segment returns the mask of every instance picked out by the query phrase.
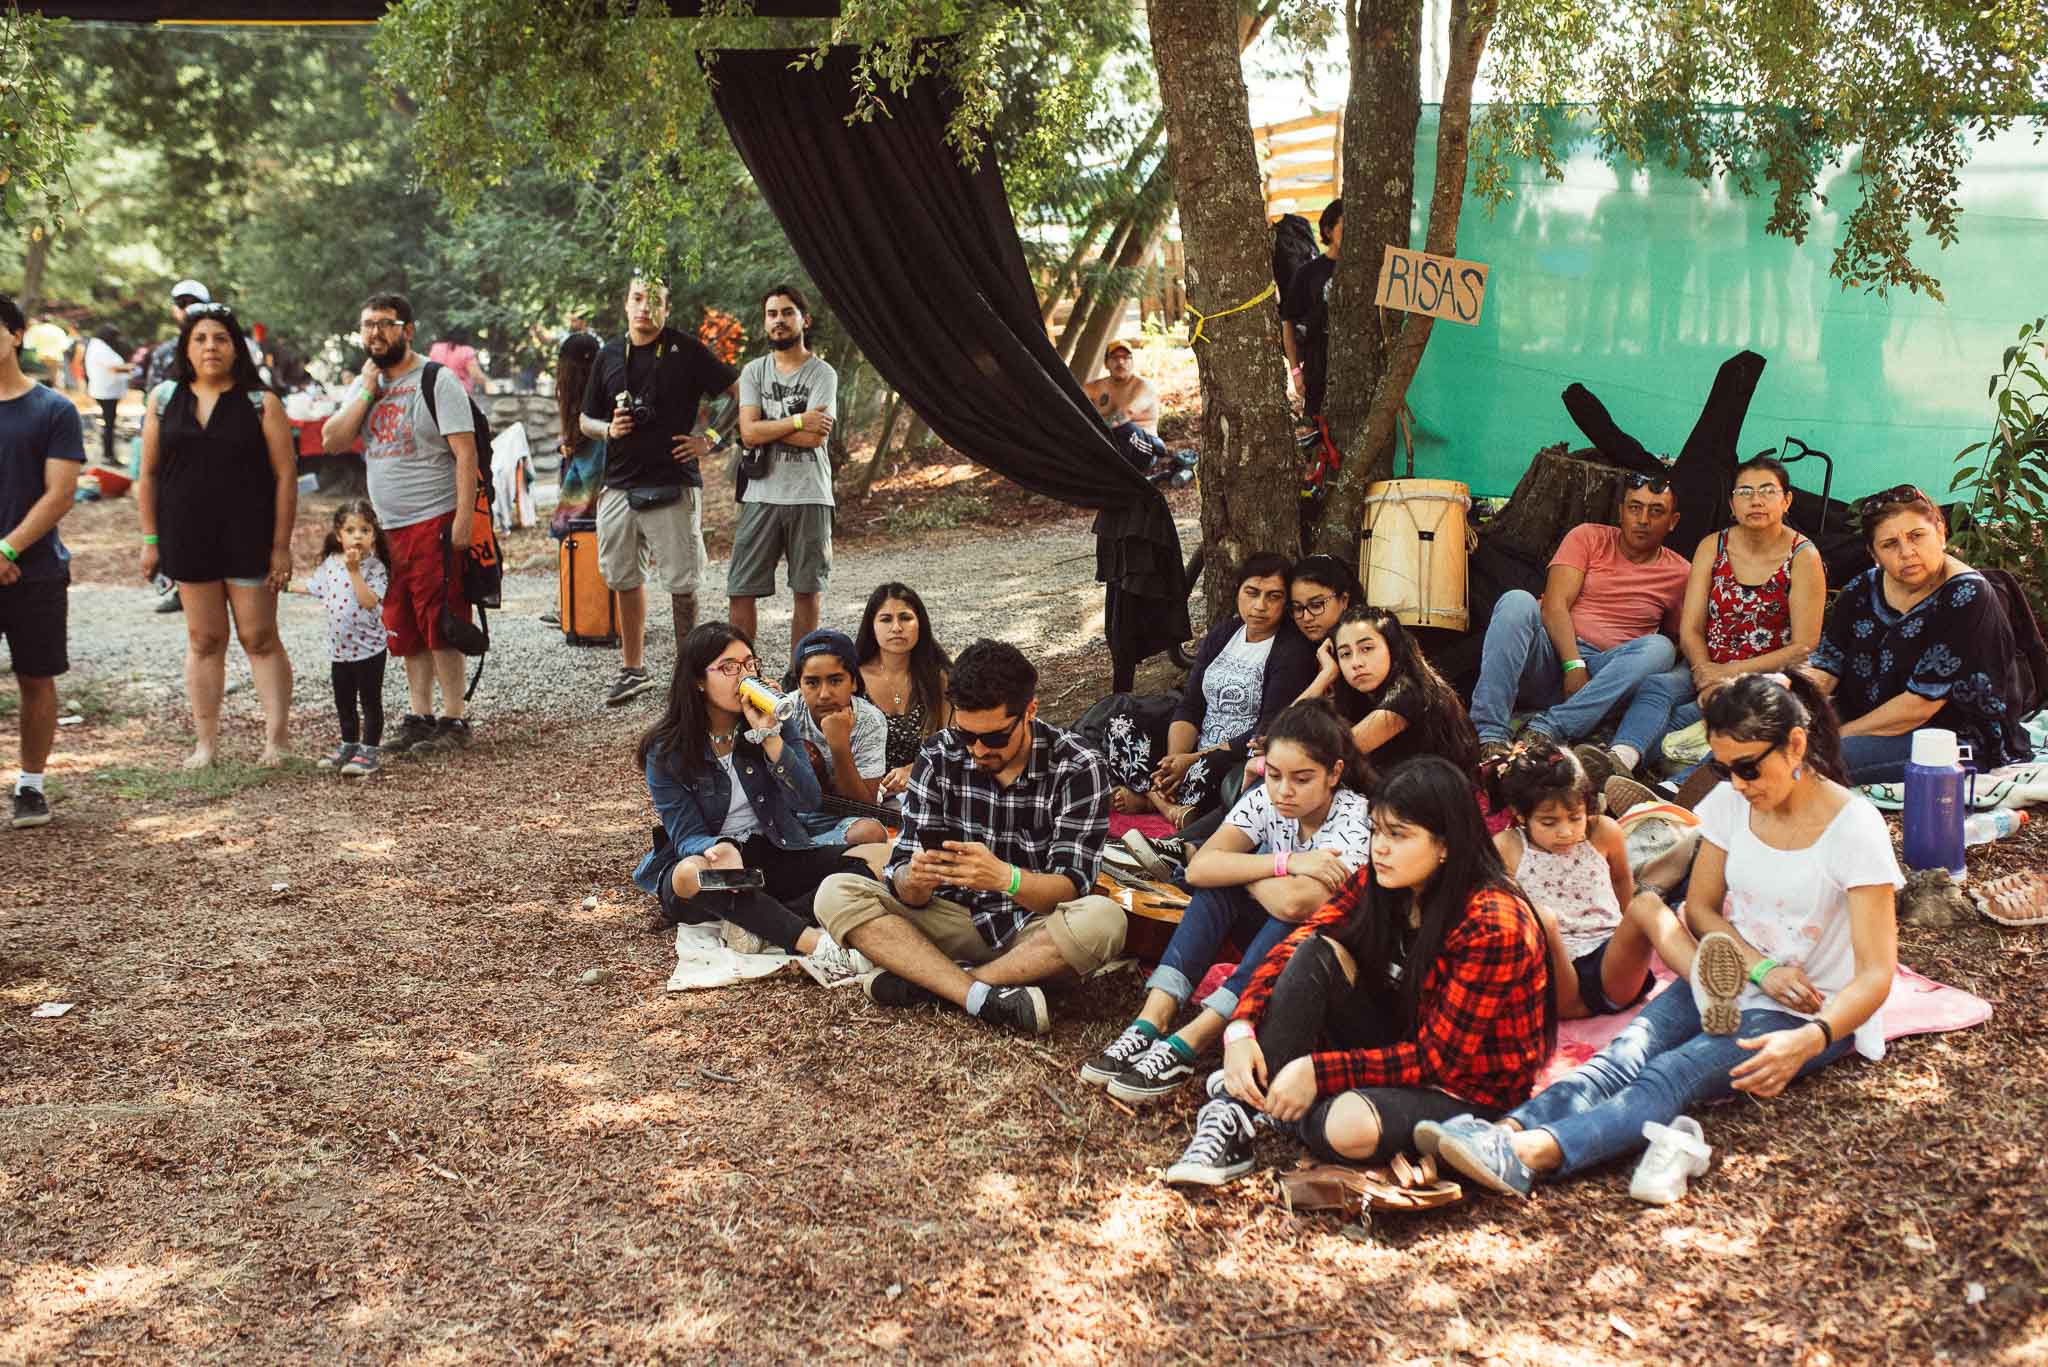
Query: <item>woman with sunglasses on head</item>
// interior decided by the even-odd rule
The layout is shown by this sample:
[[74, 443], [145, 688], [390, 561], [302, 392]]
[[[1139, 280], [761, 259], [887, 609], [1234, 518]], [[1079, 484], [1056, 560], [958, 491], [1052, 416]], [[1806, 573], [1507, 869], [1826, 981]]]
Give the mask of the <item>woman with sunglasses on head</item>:
[[1912, 732], [1924, 726], [1950, 730], [1973, 750], [1973, 763], [1980, 772], [2028, 758], [2033, 753], [2021, 721], [2013, 631], [1997, 592], [1983, 576], [1947, 551], [1947, 526], [1940, 509], [1918, 487], [1902, 485], [1861, 500], [1858, 517], [1875, 565], [1842, 587], [1805, 674], [1831, 698], [1842, 721], [1842, 747], [1850, 781], [1860, 784], [1899, 782], [1910, 754]]
[[1750, 674], [1726, 684], [1704, 706], [1715, 771], [1726, 780], [1698, 806], [1702, 836], [1684, 907], [1698, 949], [1658, 946], [1692, 982], [1662, 991], [1596, 1058], [1496, 1122], [1469, 1116], [1417, 1129], [1418, 1145], [1492, 1190], [1527, 1196], [1536, 1177], [1569, 1177], [1650, 1143], [1630, 1195], [1660, 1205], [1683, 1195], [1685, 1178], [1704, 1173], [1708, 1151], [1687, 1107], [1738, 1093], [1773, 1098], [1794, 1081], [1854, 1051], [1874, 1060], [1884, 1053], [1881, 1011], [1896, 972], [1895, 893], [1903, 884], [1884, 818], [1843, 783], [1834, 720], [1825, 698], [1805, 678]]
[[194, 719], [195, 745], [184, 766], [203, 769], [216, 759], [230, 622], [247, 655], [265, 721], [265, 741], [259, 763], [275, 766], [286, 758], [292, 683], [291, 664], [277, 632], [277, 596], [291, 578], [291, 537], [297, 510], [297, 455], [282, 403], [264, 388], [232, 309], [214, 302], [188, 308], [177, 341], [172, 377], [147, 396], [136, 497], [142, 532], [141, 576], [152, 581], [159, 571], [177, 584], [189, 635], [184, 674]]
[[1825, 572], [1817, 547], [1785, 522], [1793, 496], [1786, 467], [1772, 456], [1757, 456], [1738, 465], [1730, 504], [1735, 524], [1701, 543], [1694, 552], [1681, 615], [1679, 639], [1684, 661], [1677, 669], [1650, 676], [1639, 688], [1609, 748], [1584, 743], [1576, 752], [1599, 785], [1611, 774], [1632, 775], [1641, 763], [1658, 755], [1665, 734], [1698, 724], [1704, 699], [1741, 673], [1789, 670], [1803, 664], [1820, 637], [1826, 595]]
[[[768, 944], [789, 952], [820, 983], [830, 986], [854, 977], [855, 963], [808, 915], [809, 901], [823, 879], [838, 872], [868, 873], [865, 863], [847, 858], [844, 846], [814, 846], [801, 818], [819, 807], [822, 792], [803, 745], [801, 722], [794, 716], [780, 723], [740, 686], [760, 669], [750, 638], [731, 623], [711, 622], [694, 627], [680, 645], [664, 714], [640, 739], [636, 755], [660, 822], [653, 848], [634, 871], [634, 882], [659, 900], [661, 925], [725, 921], [725, 943], [742, 953], [758, 953]], [[703, 881], [752, 870], [765, 880], [759, 887], [725, 890], [706, 887]]]

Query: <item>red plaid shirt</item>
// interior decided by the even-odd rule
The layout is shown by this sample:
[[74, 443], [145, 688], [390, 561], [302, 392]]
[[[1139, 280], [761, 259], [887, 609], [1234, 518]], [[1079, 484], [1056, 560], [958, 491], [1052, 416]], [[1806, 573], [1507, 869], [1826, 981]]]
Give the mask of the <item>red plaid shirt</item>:
[[[1463, 919], [1447, 933], [1438, 958], [1424, 971], [1415, 1039], [1386, 1047], [1318, 1052], [1311, 1056], [1321, 1097], [1363, 1087], [1434, 1087], [1466, 1100], [1505, 1109], [1528, 1099], [1545, 1058], [1543, 1027], [1546, 998], [1551, 989], [1547, 945], [1536, 915], [1519, 896], [1494, 888], [1476, 892]], [[1241, 998], [1233, 1018], [1257, 1024], [1288, 961], [1308, 936], [1343, 922], [1355, 909], [1367, 879], [1354, 878], [1324, 907], [1272, 949]]]

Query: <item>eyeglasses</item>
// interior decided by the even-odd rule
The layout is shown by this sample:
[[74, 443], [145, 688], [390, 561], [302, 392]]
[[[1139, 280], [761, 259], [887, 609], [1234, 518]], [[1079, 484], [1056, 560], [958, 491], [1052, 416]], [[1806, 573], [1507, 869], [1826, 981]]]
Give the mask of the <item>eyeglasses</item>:
[[362, 322], [359, 330], [365, 333], [389, 331], [402, 331], [408, 324], [400, 320], [394, 319], [369, 319]]
[[758, 673], [760, 663], [756, 657], [750, 656], [742, 660], [721, 660], [707, 667], [707, 672], [715, 672], [726, 678], [731, 679]]
[[1763, 486], [1745, 485], [1738, 486], [1732, 490], [1732, 497], [1743, 500], [1769, 501], [1785, 493], [1777, 484]]
[[1917, 485], [1905, 483], [1865, 497], [1857, 502], [1859, 516], [1866, 519], [1875, 512], [1889, 505], [1925, 502], [1933, 502]]
[[1763, 760], [1778, 750], [1785, 743], [1783, 738], [1758, 755], [1726, 763], [1710, 758], [1708, 762], [1710, 769], [1723, 780], [1733, 777], [1744, 782], [1756, 782], [1760, 777], [1760, 765]]
[[1291, 611], [1295, 617], [1310, 617], [1317, 616], [1325, 610], [1333, 599], [1328, 595], [1321, 595], [1306, 601], [1298, 601], [1291, 604]]
[[1012, 718], [1003, 728], [986, 732], [976, 732], [957, 726], [950, 728], [955, 739], [965, 747], [979, 746], [984, 749], [995, 750], [1008, 743], [1023, 718], [1022, 713]]
[[1667, 475], [1652, 475], [1638, 472], [1629, 474], [1626, 480], [1626, 487], [1630, 490], [1646, 489], [1653, 494], [1659, 494], [1669, 491], [1672, 486], [1672, 478]]

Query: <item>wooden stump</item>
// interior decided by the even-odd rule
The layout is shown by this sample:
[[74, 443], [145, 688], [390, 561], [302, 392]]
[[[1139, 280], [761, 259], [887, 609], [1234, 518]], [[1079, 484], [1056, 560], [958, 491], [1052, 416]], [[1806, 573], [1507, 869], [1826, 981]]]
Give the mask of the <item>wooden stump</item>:
[[1627, 471], [1583, 458], [1592, 451], [1573, 452], [1561, 442], [1538, 452], [1505, 507], [1488, 522], [1483, 534], [1489, 542], [1545, 564], [1565, 535], [1582, 522], [1614, 524], [1625, 492]]

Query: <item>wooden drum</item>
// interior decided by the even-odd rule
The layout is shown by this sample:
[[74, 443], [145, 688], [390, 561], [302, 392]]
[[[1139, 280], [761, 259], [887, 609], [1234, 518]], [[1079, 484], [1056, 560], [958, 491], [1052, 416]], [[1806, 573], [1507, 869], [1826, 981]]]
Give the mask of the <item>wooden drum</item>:
[[1411, 478], [1369, 484], [1360, 554], [1361, 578], [1367, 604], [1391, 611], [1404, 625], [1465, 631], [1469, 626], [1467, 521], [1471, 502], [1468, 485], [1455, 481]]

